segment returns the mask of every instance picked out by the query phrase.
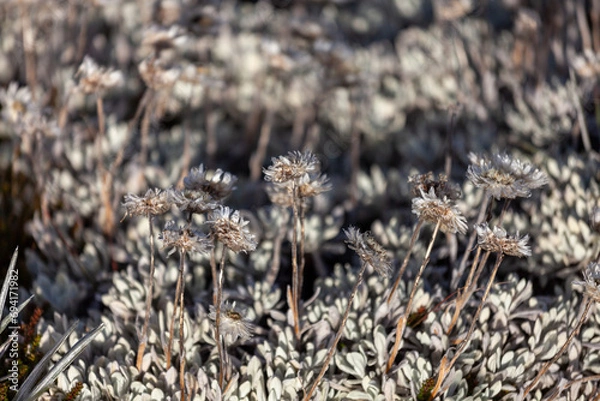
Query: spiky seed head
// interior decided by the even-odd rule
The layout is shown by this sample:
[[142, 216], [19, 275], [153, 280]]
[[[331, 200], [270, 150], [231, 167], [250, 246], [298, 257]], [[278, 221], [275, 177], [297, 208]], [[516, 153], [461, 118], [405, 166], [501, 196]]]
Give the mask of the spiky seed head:
[[362, 233], [356, 228], [352, 226], [343, 230], [347, 238], [346, 242], [349, 248], [355, 251], [363, 264], [370, 266], [380, 275], [386, 277], [390, 275], [391, 271], [391, 261], [385, 249], [373, 238], [369, 232]]
[[320, 167], [319, 162], [315, 155], [309, 151], [302, 152], [296, 151], [288, 152], [288, 156], [280, 156], [272, 159], [272, 165], [263, 170], [265, 176], [265, 180], [278, 184], [297, 183], [304, 175], [318, 172]]
[[236, 176], [220, 169], [214, 171], [205, 169], [202, 163], [196, 168], [192, 168], [189, 173], [184, 179], [184, 185], [185, 189], [195, 191], [202, 191], [208, 194], [214, 202], [221, 202], [231, 194], [235, 188], [235, 185], [238, 180]]
[[520, 257], [526, 257], [531, 256], [531, 250], [528, 244], [529, 236], [527, 235], [520, 237], [518, 233], [513, 236], [509, 236], [503, 228], [497, 227], [490, 229], [487, 223], [483, 223], [475, 226], [478, 237], [478, 244], [483, 250], [498, 253], [502, 253], [506, 255]]
[[[230, 303], [226, 301], [221, 306], [220, 331], [228, 344], [235, 342], [238, 338], [243, 341], [252, 337], [253, 325], [249, 322], [244, 313], [241, 309], [236, 307], [235, 303]], [[210, 309], [209, 318], [216, 322], [216, 309], [212, 304], [209, 308]]]
[[255, 251], [257, 244], [254, 235], [250, 233], [247, 226], [249, 222], [241, 217], [239, 211], [233, 211], [228, 207], [220, 206], [212, 212], [209, 217], [209, 222], [211, 225], [212, 236], [222, 243], [228, 248], [237, 253], [242, 252]]
[[466, 220], [452, 200], [446, 197], [440, 198], [437, 196], [433, 187], [426, 193], [421, 190], [421, 196], [413, 198], [412, 203], [412, 212], [425, 221], [434, 224], [440, 223], [440, 230], [445, 233], [458, 233], [465, 234], [468, 228]]
[[153, 189], [149, 189], [144, 196], [140, 196], [132, 194], [125, 195], [123, 205], [126, 209], [126, 213], [124, 217], [131, 216], [152, 216], [161, 215], [169, 211], [172, 204], [170, 200], [167, 192], [157, 188]]
[[506, 154], [496, 154], [490, 159], [476, 155], [471, 153], [469, 157], [472, 164], [468, 166], [467, 177], [477, 186], [483, 188], [496, 199], [513, 199], [519, 197], [527, 197], [531, 196], [531, 191], [545, 185], [549, 182], [546, 174], [532, 165], [511, 157]]
[[412, 186], [412, 193], [415, 197], [420, 196], [421, 192], [428, 193], [433, 188], [435, 193], [441, 198], [446, 197], [452, 200], [458, 199], [462, 193], [459, 186], [448, 181], [448, 177], [441, 172], [436, 179], [431, 171], [427, 173], [416, 175], [409, 177], [408, 181]]
[[600, 302], [600, 264], [595, 262], [590, 262], [583, 271], [584, 281], [573, 281], [572, 284], [578, 286], [582, 288], [583, 293], [596, 302]]
[[204, 253], [210, 250], [213, 245], [205, 235], [198, 231], [193, 229], [189, 226], [183, 227], [178, 227], [174, 221], [167, 221], [163, 230], [159, 235], [159, 239], [163, 241], [164, 248], [173, 248], [169, 251], [168, 256], [172, 255], [176, 251], [184, 253], [200, 252]]

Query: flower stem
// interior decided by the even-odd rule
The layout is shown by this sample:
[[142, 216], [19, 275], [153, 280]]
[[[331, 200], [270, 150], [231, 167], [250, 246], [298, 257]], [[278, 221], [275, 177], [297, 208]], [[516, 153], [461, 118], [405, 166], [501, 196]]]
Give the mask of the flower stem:
[[166, 355], [166, 371], [171, 367], [171, 362], [172, 348], [174, 333], [174, 324], [176, 313], [178, 306], [178, 302], [181, 290], [181, 283], [182, 279], [181, 274], [178, 278], [176, 288], [173, 307], [173, 313], [171, 317], [169, 329], [169, 337], [167, 349], [165, 353]]
[[424, 219], [419, 219], [413, 230], [408, 250], [401, 267], [397, 277], [393, 285], [389, 295], [387, 299], [387, 302], [389, 305], [406, 269], [415, 244], [420, 232], [420, 230], [424, 222]]
[[220, 265], [219, 277], [218, 284], [216, 288], [217, 293], [216, 298], [216, 303], [215, 308], [216, 312], [215, 323], [215, 339], [217, 343], [220, 367], [219, 372], [219, 385], [222, 390], [223, 388], [225, 364], [225, 359], [223, 346], [223, 342], [221, 337], [220, 326], [221, 321], [222, 291], [224, 275], [225, 262], [227, 247], [223, 246]]
[[351, 293], [348, 299], [348, 303], [333, 343], [329, 350], [321, 369], [310, 389], [303, 398], [303, 401], [309, 401], [317, 386], [324, 376], [335, 353], [339, 341], [343, 333], [343, 330], [348, 319], [351, 307], [358, 288], [362, 281], [365, 270], [367, 265], [365, 263], [361, 263], [361, 268], [358, 274], [358, 276]]
[[431, 251], [441, 224], [441, 220], [438, 220], [435, 227], [423, 261], [414, 282], [411, 292], [404, 314], [399, 319], [397, 325], [395, 342], [386, 367], [386, 373], [390, 371], [399, 350], [406, 324], [407, 319], [410, 314], [414, 297], [421, 277], [424, 270], [430, 259]]
[[150, 213], [148, 216], [149, 225], [150, 247], [150, 272], [148, 280], [148, 290], [146, 296], [145, 311], [144, 322], [137, 354], [136, 365], [138, 372], [142, 372], [142, 363], [145, 350], [147, 344], [148, 330], [150, 316], [151, 304], [153, 296], [153, 291], [155, 267], [154, 248], [153, 218], [153, 217]]
[[184, 305], [185, 283], [184, 275], [185, 273], [185, 251], [180, 249], [180, 259], [179, 280], [181, 284], [179, 294], [179, 317], [180, 361], [179, 377], [180, 381], [181, 397], [181, 401], [185, 401], [185, 360], [184, 337]]
[[297, 186], [293, 183], [292, 190], [292, 209], [293, 207], [292, 237], [292, 305], [290, 305], [292, 312], [294, 324], [294, 332], [297, 339], [300, 340], [300, 328], [298, 310], [298, 282], [299, 278], [298, 276], [299, 272], [298, 267], [298, 249], [297, 251], [298, 237], [297, 228], [299, 217], [298, 218], [297, 195]]

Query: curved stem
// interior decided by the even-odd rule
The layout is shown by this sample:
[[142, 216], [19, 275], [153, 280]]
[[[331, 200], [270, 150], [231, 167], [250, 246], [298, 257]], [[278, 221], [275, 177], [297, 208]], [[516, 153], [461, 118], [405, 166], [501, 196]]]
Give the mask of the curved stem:
[[421, 277], [424, 270], [430, 259], [431, 251], [441, 224], [441, 220], [438, 220], [434, 230], [423, 261], [414, 282], [411, 292], [404, 314], [399, 318], [396, 329], [396, 336], [394, 345], [390, 354], [386, 368], [386, 373], [390, 371], [399, 350], [408, 317], [410, 314], [414, 297]]
[[216, 289], [217, 292], [215, 310], [216, 310], [215, 325], [215, 339], [217, 343], [220, 364], [219, 377], [218, 379], [220, 388], [223, 389], [225, 363], [225, 359], [222, 338], [220, 330], [222, 302], [222, 291], [224, 274], [226, 251], [227, 253], [227, 247], [223, 245], [220, 268], [219, 275], [218, 285]]
[[413, 249], [415, 243], [418, 238], [421, 228], [424, 222], [423, 219], [419, 219], [414, 228], [409, 245], [409, 247], [402, 264], [397, 277], [388, 296], [387, 301], [388, 305], [390, 303], [392, 298], [395, 293], [405, 271]]
[[136, 367], [140, 373], [141, 372], [143, 358], [147, 342], [147, 335], [149, 323], [152, 298], [153, 298], [153, 291], [155, 267], [154, 248], [153, 215], [148, 215], [150, 243], [150, 272], [148, 280], [148, 290], [146, 295], [145, 312], [144, 321], [136, 361]]
[[333, 343], [326, 357], [322, 367], [318, 375], [313, 384], [302, 400], [305, 401], [309, 401], [316, 388], [326, 372], [332, 358], [335, 353], [337, 345], [340, 340], [352, 306], [353, 300], [362, 281], [364, 273], [366, 269], [366, 264], [362, 263], [358, 276], [351, 293], [348, 299], [348, 303]]

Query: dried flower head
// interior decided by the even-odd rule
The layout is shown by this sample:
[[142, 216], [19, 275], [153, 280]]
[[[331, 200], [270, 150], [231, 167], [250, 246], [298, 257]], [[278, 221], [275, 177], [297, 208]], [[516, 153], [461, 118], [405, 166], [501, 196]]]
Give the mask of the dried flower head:
[[363, 264], [370, 266], [380, 275], [386, 277], [390, 275], [391, 271], [391, 261], [386, 251], [372, 236], [369, 232], [361, 233], [356, 227], [351, 227], [343, 230], [347, 238], [346, 242], [349, 248], [355, 251]]
[[443, 232], [448, 233], [454, 233], [458, 232], [462, 234], [466, 233], [468, 226], [465, 218], [458, 209], [452, 200], [446, 197], [441, 199], [437, 196], [433, 187], [426, 193], [421, 190], [421, 196], [413, 198], [412, 203], [412, 212], [419, 216], [419, 218], [431, 223], [436, 224], [440, 223], [439, 229]]
[[212, 225], [212, 234], [216, 239], [224, 244], [228, 248], [235, 252], [242, 252], [255, 251], [257, 244], [254, 235], [250, 233], [247, 227], [248, 221], [244, 219], [240, 216], [239, 211], [233, 211], [228, 207], [221, 206], [214, 210], [209, 217], [209, 221]]
[[2, 106], [2, 114], [5, 119], [13, 123], [17, 122], [25, 115], [37, 109], [36, 105], [32, 102], [32, 95], [28, 87], [23, 87], [19, 88], [18, 83], [12, 81], [6, 89], [0, 89], [0, 103]]
[[119, 71], [98, 66], [93, 59], [86, 55], [77, 72], [77, 76], [79, 76], [79, 81], [78, 88], [85, 93], [98, 93], [118, 86], [123, 84], [124, 80], [123, 74]]
[[149, 189], [144, 196], [140, 196], [129, 194], [125, 196], [123, 206], [125, 207], [126, 211], [124, 218], [128, 216], [150, 216], [161, 215], [169, 211], [171, 204], [167, 191], [156, 188], [154, 189]]
[[215, 202], [221, 202], [232, 193], [238, 180], [236, 176], [220, 169], [215, 171], [209, 170], [205, 170], [202, 163], [199, 167], [191, 169], [189, 175], [184, 178], [184, 185], [187, 190], [200, 191], [207, 193]]
[[469, 157], [472, 164], [468, 166], [467, 176], [476, 186], [484, 188], [491, 195], [497, 199], [505, 198], [509, 199], [513, 199], [517, 197], [529, 197], [531, 194], [531, 190], [538, 188], [548, 183], [548, 178], [546, 174], [530, 164], [524, 163], [505, 154], [501, 155], [493, 155], [491, 159], [481, 157], [471, 153]]
[[586, 295], [591, 299], [597, 302], [600, 302], [600, 264], [595, 262], [590, 262], [587, 266], [585, 270], [583, 271], [584, 281], [573, 281], [573, 285], [581, 286], [585, 295]]
[[178, 227], [174, 221], [167, 221], [163, 230], [159, 235], [159, 239], [163, 241], [164, 245], [164, 248], [173, 248], [169, 251], [168, 256], [172, 255], [177, 250], [184, 253], [199, 252], [206, 252], [211, 249], [212, 244], [205, 235], [198, 231], [192, 229], [188, 226], [184, 227]]
[[207, 213], [215, 209], [217, 206], [213, 199], [207, 192], [200, 190], [183, 189], [182, 191], [174, 190], [170, 191], [169, 195], [173, 204], [174, 204], [182, 211], [194, 214], [202, 214]]
[[187, 39], [182, 28], [176, 25], [171, 25], [168, 29], [160, 27], [154, 26], [151, 27], [144, 32], [144, 36], [142, 42], [142, 47], [152, 48], [155, 55], [159, 56], [161, 51], [181, 46]]
[[157, 90], [171, 88], [179, 78], [180, 74], [180, 70], [166, 68], [161, 61], [153, 57], [145, 59], [139, 64], [138, 69], [142, 78], [148, 87]]
[[509, 236], [505, 230], [500, 227], [494, 227], [492, 231], [486, 222], [475, 226], [478, 237], [478, 245], [486, 251], [502, 253], [506, 255], [521, 257], [531, 256], [531, 250], [528, 244], [529, 236], [527, 235], [520, 237], [518, 233], [514, 236]]
[[442, 173], [438, 174], [437, 178], [434, 177], [432, 172], [427, 172], [429, 173], [416, 175], [409, 177], [408, 181], [412, 186], [412, 193], [415, 197], [419, 196], [421, 192], [428, 193], [433, 188], [436, 194], [440, 197], [446, 197], [453, 200], [458, 199], [461, 195], [461, 191], [459, 186], [448, 181], [448, 179], [446, 175]]
[[[230, 303], [226, 301], [223, 304], [221, 309], [220, 330], [224, 337], [226, 342], [230, 344], [234, 342], [239, 338], [243, 341], [252, 337], [253, 326], [244, 315], [243, 311], [236, 307], [235, 303]], [[210, 311], [209, 318], [216, 321], [216, 309], [212, 304], [209, 308]]]
[[331, 185], [328, 178], [326, 174], [318, 174], [314, 176], [308, 175], [310, 174], [306, 174], [300, 178], [298, 182], [298, 197], [303, 198], [314, 197], [321, 193], [331, 190]]
[[297, 183], [304, 176], [311, 173], [318, 173], [320, 165], [316, 156], [309, 151], [302, 152], [296, 151], [288, 152], [288, 156], [280, 156], [276, 158], [272, 158], [272, 165], [263, 170], [265, 176], [265, 180], [278, 184]]

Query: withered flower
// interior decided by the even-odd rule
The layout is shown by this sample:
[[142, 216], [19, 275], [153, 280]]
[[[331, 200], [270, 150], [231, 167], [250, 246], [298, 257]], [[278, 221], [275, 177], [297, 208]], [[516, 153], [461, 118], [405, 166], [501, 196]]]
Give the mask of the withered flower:
[[475, 226], [478, 237], [478, 245], [486, 251], [494, 252], [517, 257], [524, 257], [531, 256], [531, 250], [528, 244], [529, 236], [525, 235], [520, 238], [518, 234], [514, 236], [509, 236], [503, 228], [499, 227], [494, 227], [493, 230], [489, 228], [487, 223], [483, 223]]
[[235, 185], [238, 180], [236, 176], [220, 169], [214, 171], [205, 169], [202, 163], [199, 167], [191, 169], [189, 174], [184, 179], [184, 186], [186, 190], [202, 191], [208, 194], [216, 202], [221, 202], [231, 194], [235, 188]]
[[[235, 303], [230, 303], [226, 301], [223, 304], [221, 308], [220, 331], [226, 340], [226, 342], [230, 344], [234, 342], [239, 338], [243, 341], [252, 337], [253, 326], [244, 315], [244, 314], [240, 309], [236, 307]], [[209, 308], [210, 312], [209, 315], [209, 319], [216, 320], [216, 309], [212, 304]]]
[[198, 231], [192, 229], [188, 226], [184, 227], [178, 227], [174, 221], [167, 221], [163, 230], [159, 235], [159, 239], [163, 241], [164, 248], [173, 248], [169, 251], [168, 256], [172, 255], [177, 250], [184, 253], [199, 252], [207, 252], [213, 246], [205, 235]]
[[78, 70], [77, 75], [79, 78], [78, 88], [87, 94], [94, 93], [98, 93], [118, 86], [123, 84], [124, 80], [122, 72], [112, 69], [98, 66], [94, 60], [86, 55]]
[[573, 281], [572, 284], [582, 287], [583, 293], [596, 302], [600, 302], [600, 264], [595, 262], [590, 262], [587, 266], [583, 272], [584, 280], [582, 281]]
[[465, 218], [458, 209], [453, 201], [447, 197], [439, 198], [432, 187], [427, 194], [421, 190], [421, 196], [413, 198], [412, 203], [412, 212], [417, 215], [422, 219], [433, 224], [440, 224], [439, 228], [442, 232], [449, 233], [454, 233], [458, 232], [462, 234], [466, 233], [468, 226]]
[[168, 192], [157, 188], [153, 189], [149, 189], [144, 196], [140, 196], [132, 194], [125, 195], [123, 206], [125, 207], [126, 211], [124, 218], [128, 216], [152, 216], [161, 215], [169, 211], [171, 204], [168, 196]]
[[362, 263], [370, 266], [380, 275], [386, 277], [390, 275], [391, 271], [391, 262], [387, 252], [372, 236], [369, 232], [361, 233], [356, 227], [350, 227], [344, 230], [347, 240], [345, 241], [350, 249], [354, 250], [359, 257]]
[[233, 211], [228, 207], [221, 206], [212, 212], [209, 218], [209, 222], [212, 226], [212, 234], [216, 239], [224, 244], [228, 248], [237, 253], [242, 252], [255, 251], [257, 244], [254, 235], [250, 233], [247, 226], [249, 222], [241, 217], [238, 211]]
[[467, 176], [476, 186], [484, 188], [491, 195], [497, 199], [505, 198], [509, 199], [513, 199], [517, 197], [530, 197], [532, 189], [536, 189], [548, 183], [548, 178], [546, 174], [530, 164], [522, 162], [505, 154], [500, 155], [496, 154], [490, 159], [485, 157], [481, 157], [471, 153], [469, 157], [472, 164], [468, 166]]

